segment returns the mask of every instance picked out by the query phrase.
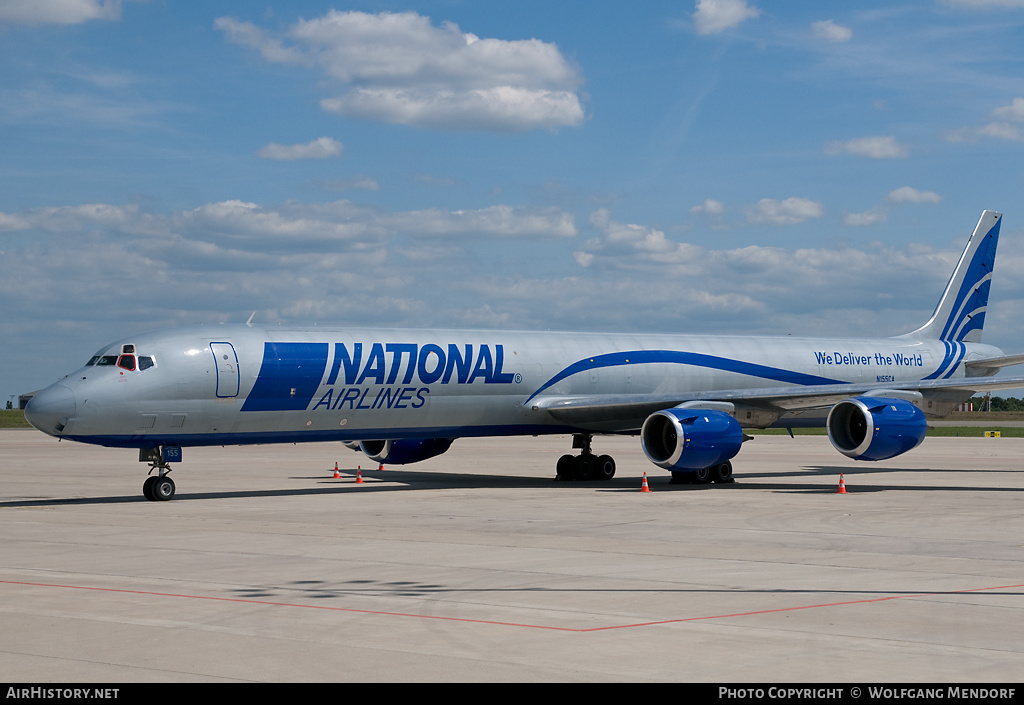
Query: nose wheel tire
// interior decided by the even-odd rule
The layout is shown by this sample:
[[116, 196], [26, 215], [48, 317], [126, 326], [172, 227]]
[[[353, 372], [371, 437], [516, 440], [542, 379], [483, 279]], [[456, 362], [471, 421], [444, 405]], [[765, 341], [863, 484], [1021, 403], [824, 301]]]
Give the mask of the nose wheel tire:
[[167, 501], [174, 497], [176, 487], [173, 480], [165, 475], [158, 477], [149, 477], [145, 482], [143, 488], [143, 493], [146, 499], [152, 501]]
[[143, 488], [143, 494], [146, 499], [150, 501], [155, 501], [152, 491], [153, 484], [158, 478], [154, 476], [147, 478], [144, 483]]

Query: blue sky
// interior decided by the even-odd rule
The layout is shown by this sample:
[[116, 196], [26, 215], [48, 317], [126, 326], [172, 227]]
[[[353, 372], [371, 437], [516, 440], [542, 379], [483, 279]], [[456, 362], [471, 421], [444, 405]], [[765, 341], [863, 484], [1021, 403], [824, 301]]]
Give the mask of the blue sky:
[[918, 2], [784, 3], [732, 0], [689, 2], [510, 2], [210, 3], [133, 0], [0, 0], [0, 393], [4, 398], [41, 387], [84, 363], [99, 346], [134, 333], [194, 323], [286, 323], [859, 336], [905, 333], [927, 319], [970, 232], [985, 208], [1006, 213], [984, 340], [1012, 352], [1024, 351], [1024, 202], [1024, 0], [923, 0]]

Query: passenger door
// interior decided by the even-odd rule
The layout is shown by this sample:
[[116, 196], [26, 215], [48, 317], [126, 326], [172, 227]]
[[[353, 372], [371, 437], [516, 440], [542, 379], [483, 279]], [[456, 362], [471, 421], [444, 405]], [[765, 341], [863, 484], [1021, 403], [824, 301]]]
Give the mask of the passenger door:
[[225, 342], [211, 342], [210, 347], [216, 363], [217, 378], [216, 383], [216, 397], [221, 398], [228, 398], [237, 397], [239, 390], [239, 373], [237, 355], [231, 343]]

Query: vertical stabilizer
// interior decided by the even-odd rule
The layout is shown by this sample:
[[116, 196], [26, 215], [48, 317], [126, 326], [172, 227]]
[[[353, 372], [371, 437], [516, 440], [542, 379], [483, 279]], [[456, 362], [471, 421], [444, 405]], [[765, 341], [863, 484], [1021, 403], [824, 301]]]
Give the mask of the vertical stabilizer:
[[934, 312], [926, 324], [908, 335], [912, 337], [935, 339], [952, 342], [981, 342], [1002, 214], [985, 210], [958, 263]]

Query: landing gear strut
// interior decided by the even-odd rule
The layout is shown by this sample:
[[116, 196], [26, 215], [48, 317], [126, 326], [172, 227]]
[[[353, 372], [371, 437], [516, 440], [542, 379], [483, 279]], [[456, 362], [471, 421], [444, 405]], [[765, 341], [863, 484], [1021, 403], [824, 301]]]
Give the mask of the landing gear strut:
[[597, 456], [592, 453], [591, 448], [592, 434], [573, 434], [573, 447], [581, 450], [580, 454], [575, 456], [568, 454], [559, 457], [556, 468], [556, 480], [576, 480], [580, 481], [597, 480], [607, 481], [614, 477], [615, 471], [615, 461], [611, 456], [605, 455]]
[[[140, 462], [148, 462], [150, 466], [150, 475], [143, 484], [143, 494], [146, 499], [152, 501], [168, 501], [175, 495], [175, 482], [167, 475], [172, 471], [167, 458], [181, 459], [181, 447], [165, 447], [140, 449]], [[155, 469], [159, 473], [155, 476], [151, 475]]]

